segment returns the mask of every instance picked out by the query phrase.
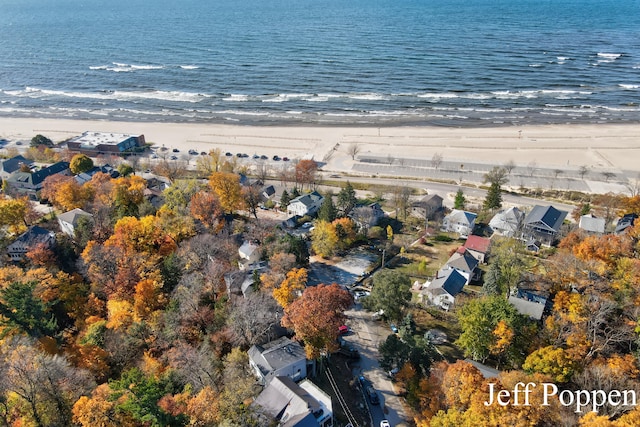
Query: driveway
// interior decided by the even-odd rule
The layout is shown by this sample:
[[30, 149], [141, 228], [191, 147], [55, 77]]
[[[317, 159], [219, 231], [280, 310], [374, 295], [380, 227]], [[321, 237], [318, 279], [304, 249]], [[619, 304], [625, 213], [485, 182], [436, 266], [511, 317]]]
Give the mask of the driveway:
[[379, 365], [378, 345], [384, 341], [391, 332], [385, 323], [378, 321], [371, 320], [371, 313], [362, 309], [357, 303], [354, 308], [346, 312], [348, 319], [347, 323], [353, 332], [343, 338], [359, 350], [361, 357], [358, 364], [354, 364], [353, 372], [355, 377], [362, 375], [369, 380], [377, 391], [380, 401], [380, 405], [372, 405], [367, 401], [373, 421], [373, 426], [379, 426], [381, 420], [387, 419], [392, 426], [407, 426], [410, 419], [404, 408], [402, 401], [394, 392], [393, 385]]

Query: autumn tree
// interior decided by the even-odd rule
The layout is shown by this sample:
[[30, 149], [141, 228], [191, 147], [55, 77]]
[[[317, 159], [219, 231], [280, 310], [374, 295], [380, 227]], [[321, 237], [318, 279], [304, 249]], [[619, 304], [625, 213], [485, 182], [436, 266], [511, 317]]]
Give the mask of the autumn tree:
[[213, 193], [204, 191], [199, 191], [191, 198], [189, 207], [191, 215], [196, 219], [202, 222], [205, 226], [211, 230], [217, 230], [223, 219], [222, 217], [223, 213], [222, 207], [217, 196]]
[[224, 155], [221, 149], [215, 148], [210, 150], [206, 156], [200, 156], [196, 161], [196, 168], [201, 174], [205, 176], [209, 176], [213, 173], [219, 171], [221, 166], [224, 159]]
[[223, 211], [227, 213], [231, 213], [238, 209], [240, 209], [243, 201], [239, 177], [237, 174], [226, 172], [214, 172], [209, 179], [209, 185], [218, 198]]
[[243, 188], [242, 191], [243, 204], [249, 212], [251, 214], [257, 219], [257, 211], [262, 201], [262, 196], [260, 191], [258, 187], [252, 185]]
[[344, 323], [344, 311], [353, 304], [353, 299], [349, 293], [336, 284], [328, 285], [321, 284], [317, 286], [306, 288], [302, 295], [285, 309], [285, 315], [281, 322], [283, 326], [294, 330], [296, 337], [304, 342], [307, 358], [316, 359], [324, 352], [331, 352], [337, 350], [338, 327]]
[[312, 248], [315, 253], [325, 258], [332, 257], [337, 248], [339, 243], [335, 225], [329, 222], [320, 220], [316, 222], [314, 229], [311, 231], [312, 243]]
[[38, 349], [35, 342], [24, 338], [16, 338], [3, 342], [0, 348], [0, 372], [2, 376], [2, 386], [7, 394], [13, 395], [19, 402], [23, 403], [21, 411], [24, 415], [23, 423], [38, 426], [61, 425], [71, 425], [71, 408], [73, 404], [80, 396], [89, 392], [93, 386], [93, 382], [87, 372], [73, 367], [69, 364], [64, 356], [47, 354]]
[[411, 283], [409, 277], [403, 273], [391, 270], [381, 270], [373, 276], [373, 287], [370, 295], [366, 300], [365, 307], [373, 311], [383, 310], [385, 318], [392, 320], [400, 320], [404, 309], [411, 299], [411, 290], [410, 292]]
[[284, 281], [278, 287], [273, 290], [273, 296], [280, 306], [286, 309], [302, 292], [305, 289], [307, 280], [307, 270], [303, 268], [295, 269], [288, 272]]
[[298, 162], [295, 168], [296, 183], [300, 183], [303, 189], [306, 184], [310, 188], [315, 184], [316, 174], [318, 167], [317, 163], [313, 160], [302, 160]]
[[165, 200], [164, 206], [177, 212], [184, 213], [194, 195], [200, 190], [199, 185], [196, 180], [192, 179], [188, 180], [177, 180], [169, 187], [163, 191], [163, 196]]
[[93, 195], [90, 187], [80, 185], [73, 177], [58, 174], [47, 177], [44, 181], [41, 195], [57, 207], [65, 211], [84, 207]]
[[523, 355], [536, 331], [535, 326], [530, 323], [528, 319], [523, 316], [502, 296], [495, 296], [470, 300], [458, 310], [458, 320], [462, 329], [462, 333], [456, 342], [464, 352], [467, 357], [484, 362], [491, 354], [514, 366], [519, 366], [522, 362]]
[[12, 235], [19, 234], [26, 231], [26, 218], [29, 202], [25, 199], [0, 198], [0, 234], [4, 234], [7, 233]]
[[268, 341], [274, 328], [278, 325], [283, 314], [277, 303], [270, 293], [265, 291], [251, 292], [246, 298], [238, 298], [232, 301], [232, 306], [228, 320], [228, 325], [231, 331], [234, 345], [246, 347], [256, 344], [261, 344]]
[[83, 154], [75, 154], [71, 160], [70, 165], [70, 169], [72, 173], [76, 175], [90, 170], [94, 167], [93, 160], [89, 157]]

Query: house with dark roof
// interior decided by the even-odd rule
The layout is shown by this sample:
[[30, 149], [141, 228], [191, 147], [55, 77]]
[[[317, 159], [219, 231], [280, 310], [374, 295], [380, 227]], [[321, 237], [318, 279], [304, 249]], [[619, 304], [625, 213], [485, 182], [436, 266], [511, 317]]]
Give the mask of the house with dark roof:
[[533, 240], [541, 243], [542, 245], [551, 246], [554, 242], [564, 220], [569, 212], [559, 210], [551, 206], [546, 206], [536, 205], [524, 219], [522, 234], [522, 239], [528, 242]]
[[310, 215], [314, 215], [320, 208], [325, 198], [317, 192], [314, 191], [311, 193], [299, 196], [290, 201], [287, 207], [287, 212], [289, 216], [297, 215], [301, 216]]
[[250, 365], [259, 381], [263, 385], [269, 383], [275, 376], [286, 376], [290, 378], [294, 381], [299, 381], [307, 377], [307, 362], [305, 350], [300, 344], [286, 337], [282, 337], [278, 339], [262, 345], [253, 345], [248, 352]]
[[81, 185], [91, 180], [93, 176], [100, 172], [108, 175], [114, 179], [119, 177], [120, 173], [114, 168], [107, 164], [102, 166], [95, 166], [88, 171], [79, 174], [75, 176], [76, 181]]
[[634, 226], [635, 221], [638, 217], [638, 215], [634, 213], [630, 213], [625, 215], [618, 220], [616, 225], [615, 232], [617, 234], [623, 233], [629, 228]]
[[525, 215], [524, 213], [516, 207], [513, 207], [505, 210], [502, 210], [495, 214], [488, 224], [494, 233], [507, 237], [516, 237], [520, 235]]
[[69, 150], [83, 153], [93, 157], [101, 154], [114, 154], [123, 153], [145, 145], [145, 138], [143, 134], [135, 135], [118, 133], [102, 132], [91, 132], [87, 131], [78, 136], [72, 138], [67, 141], [67, 146]]
[[442, 308], [448, 311], [455, 303], [455, 298], [462, 290], [467, 283], [467, 278], [456, 269], [442, 269], [437, 272], [435, 277], [432, 281], [428, 281], [423, 284], [420, 294], [423, 301]]
[[86, 218], [89, 220], [93, 220], [93, 215], [81, 209], [77, 208], [70, 211], [60, 214], [57, 218], [61, 231], [71, 237], [75, 237], [75, 228], [78, 224], [78, 221], [82, 218]]
[[379, 203], [372, 203], [368, 205], [355, 207], [348, 215], [354, 222], [360, 231], [365, 231], [374, 226], [385, 216], [385, 212], [382, 209]]
[[20, 155], [7, 159], [0, 160], [0, 179], [5, 179], [9, 177], [13, 172], [20, 171], [23, 166], [30, 168], [33, 164], [33, 160], [27, 159]]
[[264, 201], [269, 200], [275, 195], [276, 191], [274, 185], [270, 185], [263, 188], [261, 193]]
[[20, 171], [12, 173], [6, 180], [8, 187], [8, 192], [13, 195], [26, 195], [32, 200], [37, 200], [37, 193], [42, 189], [44, 180], [48, 177], [58, 174], [70, 175], [69, 164], [68, 162], [59, 162], [33, 172], [20, 172]]
[[423, 219], [432, 220], [437, 214], [443, 210], [443, 198], [436, 194], [428, 194], [423, 197], [419, 200], [413, 203], [411, 209], [411, 214], [418, 217]]
[[465, 239], [472, 233], [475, 226], [475, 221], [477, 217], [477, 214], [457, 209], [453, 209], [448, 215], [444, 217], [441, 229], [441, 231], [458, 233], [461, 238]]
[[599, 218], [589, 214], [587, 215], [582, 215], [580, 218], [578, 227], [588, 233], [593, 234], [604, 234], [606, 222], [604, 218]]
[[442, 269], [455, 269], [466, 278], [468, 284], [472, 281], [479, 281], [481, 272], [478, 267], [479, 261], [467, 250], [463, 247], [459, 247], [451, 256]]
[[[333, 414], [331, 397], [310, 381], [306, 379], [297, 384], [286, 376], [276, 376], [260, 394], [252, 404], [260, 408], [259, 413], [267, 415], [281, 427], [333, 427]], [[276, 425], [265, 419], [265, 425]]]
[[55, 234], [45, 229], [38, 226], [31, 226], [26, 232], [22, 234], [13, 242], [7, 246], [7, 253], [11, 261], [18, 262], [22, 261], [27, 253], [37, 245], [41, 244], [48, 248], [52, 248], [55, 244]]
[[470, 235], [465, 242], [463, 246], [469, 253], [481, 263], [485, 263], [488, 256], [491, 243], [490, 239], [485, 237]]

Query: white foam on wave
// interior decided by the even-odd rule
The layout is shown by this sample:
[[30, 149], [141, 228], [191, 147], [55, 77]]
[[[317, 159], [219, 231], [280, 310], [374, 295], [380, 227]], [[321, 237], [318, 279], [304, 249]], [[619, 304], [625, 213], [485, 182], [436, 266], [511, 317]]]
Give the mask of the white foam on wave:
[[619, 84], [619, 87], [630, 90], [632, 89], [636, 89], [640, 88], [640, 85], [636, 84]]
[[385, 100], [386, 98], [384, 95], [376, 93], [359, 93], [355, 94], [351, 94], [347, 95], [348, 98], [358, 100], [370, 100], [374, 101], [381, 100]]
[[107, 65], [91, 66], [88, 68], [91, 70], [103, 70], [115, 72], [131, 72], [141, 70], [155, 70], [164, 69], [165, 67], [161, 65], [137, 64], [131, 64], [116, 62], [112, 62], [111, 65]]
[[262, 102], [285, 102], [297, 99], [306, 98], [313, 96], [312, 94], [278, 94], [277, 96], [273, 96], [265, 99], [262, 99]]
[[539, 63], [536, 63], [532, 64], [527, 65], [532, 68], [538, 68], [543, 67], [543, 64]]
[[616, 53], [597, 53], [597, 57], [602, 59], [598, 59], [597, 63], [609, 63], [613, 62], [622, 56], [622, 54]]
[[191, 70], [195, 69], [199, 69], [201, 67], [194, 65], [180, 65], [179, 67], [182, 69]]
[[22, 91], [11, 91], [10, 95], [18, 97], [40, 98], [51, 97], [58, 97], [92, 99], [124, 101], [140, 99], [151, 99], [194, 103], [199, 102], [209, 97], [208, 95], [198, 93], [175, 91], [115, 91], [93, 92], [70, 92], [64, 91], [43, 89], [31, 87], [27, 87]]
[[237, 102], [245, 102], [249, 100], [249, 96], [248, 95], [240, 94], [231, 94], [228, 96], [223, 98], [222, 97], [223, 101]]
[[430, 93], [418, 94], [417, 97], [422, 98], [427, 98], [436, 100], [441, 99], [451, 99], [460, 97], [458, 95], [454, 93], [447, 92], [445, 93]]

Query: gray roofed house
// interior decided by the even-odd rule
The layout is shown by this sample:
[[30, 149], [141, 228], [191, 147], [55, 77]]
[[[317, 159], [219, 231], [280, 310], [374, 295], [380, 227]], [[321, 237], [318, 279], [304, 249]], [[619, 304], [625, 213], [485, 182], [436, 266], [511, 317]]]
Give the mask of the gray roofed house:
[[324, 200], [323, 196], [314, 190], [312, 193], [299, 196], [290, 201], [287, 207], [287, 212], [289, 216], [297, 215], [301, 216], [310, 215], [314, 215], [320, 208]]
[[622, 217], [618, 220], [616, 225], [615, 232], [617, 234], [624, 232], [627, 228], [634, 226], [635, 221], [638, 217], [638, 215], [634, 213], [630, 213], [632, 214], [627, 214]]
[[262, 191], [262, 195], [264, 199], [264, 200], [268, 200], [272, 198], [275, 195], [276, 191], [274, 186], [273, 185], [269, 185], [269, 186], [264, 187]]
[[71, 237], [74, 237], [75, 233], [75, 228], [78, 224], [78, 220], [83, 217], [91, 220], [93, 219], [93, 215], [81, 209], [77, 208], [70, 211], [58, 215], [57, 219], [61, 229], [61, 231]]
[[38, 244], [43, 244], [49, 248], [53, 247], [55, 243], [55, 234], [52, 232], [38, 226], [31, 226], [26, 232], [22, 234], [13, 242], [7, 246], [7, 252], [11, 261], [18, 262], [23, 260], [26, 253]]
[[34, 163], [33, 160], [27, 159], [20, 155], [16, 156], [8, 159], [0, 160], [0, 178], [5, 179], [9, 177], [9, 175], [21, 169], [22, 165], [30, 166]]
[[589, 214], [590, 215], [584, 215], [580, 217], [579, 223], [578, 227], [583, 230], [589, 233], [599, 234], [603, 234], [605, 232], [605, 228], [606, 222], [604, 218], [599, 218]]
[[436, 277], [431, 281], [424, 284], [421, 293], [422, 300], [426, 297], [429, 302], [446, 310], [450, 309], [455, 304], [455, 296], [459, 294], [467, 283], [467, 278], [457, 270], [453, 269], [442, 269], [437, 272]]
[[298, 343], [293, 341], [286, 337], [283, 337], [260, 346], [254, 344], [248, 351], [250, 364], [254, 371], [256, 376], [261, 384], [268, 384], [275, 376], [286, 376], [295, 381], [299, 381], [307, 376], [307, 363], [305, 349]]
[[477, 214], [470, 212], [454, 209], [453, 209], [450, 214], [444, 217], [441, 230], [447, 232], [454, 232], [459, 234], [460, 238], [465, 238], [472, 233], [475, 226], [475, 221], [477, 217]]
[[463, 247], [461, 247], [453, 254], [445, 264], [444, 269], [455, 269], [465, 277], [467, 281], [466, 284], [479, 279], [479, 271], [478, 267], [479, 261], [467, 250]]
[[48, 177], [57, 174], [62, 174], [69, 175], [69, 162], [58, 162], [34, 172], [15, 172], [8, 177], [6, 181], [9, 188], [9, 193], [20, 195], [27, 195], [33, 200], [37, 200], [37, 192], [42, 189], [44, 180]]
[[514, 237], [518, 236], [523, 224], [525, 214], [515, 206], [506, 210], [502, 210], [495, 214], [488, 224], [494, 233], [508, 237]]
[[545, 304], [533, 301], [518, 297], [514, 295], [510, 295], [508, 299], [509, 303], [513, 305], [520, 314], [528, 316], [533, 319], [541, 321], [545, 307]]
[[540, 241], [543, 245], [551, 246], [556, 238], [562, 224], [568, 213], [557, 209], [552, 206], [544, 206], [536, 205], [526, 217], [523, 226], [523, 240], [527, 241], [533, 239]]
[[428, 194], [419, 200], [413, 203], [411, 211], [412, 215], [422, 218], [433, 219], [434, 215], [439, 212], [443, 210], [443, 198], [436, 194]]
[[471, 359], [465, 359], [464, 361], [472, 365], [479, 370], [485, 379], [497, 378], [500, 374], [500, 371], [475, 361]]
[[309, 380], [304, 380], [298, 384], [285, 376], [276, 376], [260, 394], [252, 404], [261, 408], [262, 412], [278, 422], [277, 426], [284, 427], [331, 427], [333, 423], [333, 410], [330, 396], [324, 392]]

